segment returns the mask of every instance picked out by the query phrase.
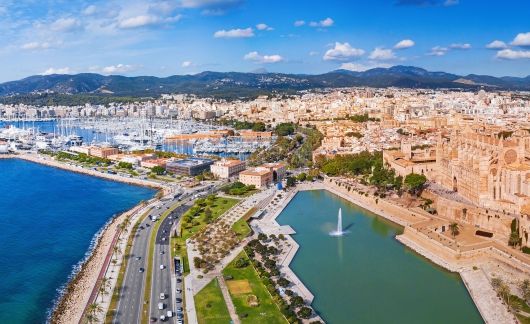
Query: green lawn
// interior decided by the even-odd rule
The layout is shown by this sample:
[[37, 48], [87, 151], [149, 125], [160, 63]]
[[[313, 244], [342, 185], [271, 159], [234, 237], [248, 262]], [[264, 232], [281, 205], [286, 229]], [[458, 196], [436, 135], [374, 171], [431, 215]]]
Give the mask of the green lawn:
[[200, 324], [226, 324], [231, 322], [231, 319], [220, 289], [217, 279], [214, 279], [206, 286], [194, 297], [198, 322]]
[[236, 233], [239, 239], [241, 240], [245, 238], [251, 233], [251, 229], [248, 223], [249, 218], [258, 210], [254, 207], [253, 207], [240, 219], [232, 226], [232, 230]]
[[[232, 276], [233, 280], [242, 280], [246, 279], [250, 285], [252, 293], [237, 294], [237, 295], [230, 293], [238, 315], [242, 323], [265, 323], [269, 324], [280, 323], [285, 324], [287, 322], [270, 295], [266, 288], [263, 284], [245, 252], [243, 252], [237, 257], [223, 271], [223, 276]], [[259, 302], [259, 306], [255, 307], [248, 306], [247, 299], [249, 295], [254, 295], [258, 297]], [[244, 268], [235, 268], [235, 261], [241, 258], [248, 259], [249, 265]], [[226, 281], [228, 285], [229, 280]]]

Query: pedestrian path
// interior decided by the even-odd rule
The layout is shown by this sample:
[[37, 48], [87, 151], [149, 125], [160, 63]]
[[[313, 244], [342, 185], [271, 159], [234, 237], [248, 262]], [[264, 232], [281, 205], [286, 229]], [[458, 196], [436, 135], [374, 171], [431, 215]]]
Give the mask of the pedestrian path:
[[231, 318], [233, 324], [240, 324], [240, 321], [231, 298], [223, 276], [221, 275], [217, 275], [217, 279], [219, 283], [220, 288]]

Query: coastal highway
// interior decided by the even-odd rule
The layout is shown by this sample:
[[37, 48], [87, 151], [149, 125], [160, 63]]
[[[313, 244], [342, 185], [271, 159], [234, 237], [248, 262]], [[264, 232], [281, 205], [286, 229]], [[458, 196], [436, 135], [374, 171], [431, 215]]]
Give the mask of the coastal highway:
[[[143, 300], [144, 286], [145, 285], [149, 240], [154, 224], [148, 217], [140, 224], [133, 240], [133, 245], [130, 252], [130, 257], [127, 264], [126, 271], [121, 291], [116, 314], [112, 323], [121, 324], [140, 323]], [[164, 211], [178, 202], [171, 200], [159, 204], [160, 208], [152, 209], [149, 215], [160, 217]], [[145, 271], [140, 271], [141, 268]], [[157, 269], [153, 269], [155, 272]]]
[[[149, 317], [156, 317], [158, 322], [161, 315], [166, 314], [168, 310], [175, 312], [174, 305], [175, 292], [171, 291], [171, 274], [172, 270], [169, 249], [169, 240], [170, 230], [174, 223], [178, 221], [184, 212], [191, 207], [197, 194], [204, 195], [215, 192], [225, 182], [221, 182], [214, 185], [207, 185], [188, 190], [180, 197], [184, 200], [179, 202], [173, 199], [159, 202], [160, 208], [154, 208], [149, 215], [160, 217], [165, 211], [176, 204], [181, 204], [160, 225], [156, 236], [155, 249], [153, 256], [153, 265], [152, 280], [149, 311]], [[128, 261], [124, 280], [116, 312], [113, 323], [122, 324], [140, 323], [143, 304], [149, 301], [143, 300], [146, 278], [149, 241], [153, 227], [156, 223], [147, 218], [140, 224], [134, 238], [130, 257]], [[158, 302], [164, 302], [165, 306], [163, 311], [158, 310]], [[159, 296], [163, 292], [168, 296], [162, 301]], [[175, 323], [175, 317], [171, 317], [168, 322]], [[159, 269], [161, 264], [165, 266], [164, 270]], [[181, 303], [176, 306], [181, 307]], [[140, 272], [141, 267], [144, 271]]]
[[[171, 257], [169, 241], [170, 231], [174, 223], [179, 220], [182, 215], [191, 207], [193, 203], [187, 202], [174, 210], [162, 223], [156, 237], [153, 265], [153, 270], [150, 311], [150, 317], [154, 317], [159, 319], [161, 315], [166, 315], [168, 310], [172, 311], [174, 315], [177, 310], [173, 308], [175, 295], [171, 288], [171, 276], [173, 269]], [[164, 309], [159, 311], [158, 307], [159, 302], [164, 304]], [[168, 323], [175, 323], [175, 316], [168, 319]], [[161, 301], [160, 297], [161, 292], [165, 294], [165, 298]], [[161, 265], [165, 269], [160, 269]], [[182, 304], [177, 305], [182, 307]]]

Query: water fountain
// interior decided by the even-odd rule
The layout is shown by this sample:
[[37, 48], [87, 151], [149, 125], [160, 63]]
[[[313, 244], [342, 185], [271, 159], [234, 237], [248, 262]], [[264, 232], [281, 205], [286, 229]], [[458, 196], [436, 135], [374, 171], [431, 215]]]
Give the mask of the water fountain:
[[342, 212], [341, 208], [339, 208], [338, 215], [337, 228], [336, 230], [329, 233], [332, 236], [342, 236], [347, 233], [345, 232], [347, 231], [343, 231], [342, 224]]

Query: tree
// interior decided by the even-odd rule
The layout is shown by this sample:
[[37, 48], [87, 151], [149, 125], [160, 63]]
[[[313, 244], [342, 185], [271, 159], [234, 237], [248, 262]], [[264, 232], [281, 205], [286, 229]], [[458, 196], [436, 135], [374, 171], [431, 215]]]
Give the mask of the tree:
[[297, 176], [297, 180], [301, 182], [305, 181], [307, 178], [307, 174], [303, 172], [301, 173]]
[[287, 187], [294, 187], [296, 184], [296, 179], [293, 177], [291, 176], [287, 178], [286, 183]]
[[301, 306], [305, 304], [304, 299], [300, 296], [293, 296], [290, 301], [292, 306], [297, 307]]
[[449, 227], [451, 234], [454, 237], [459, 234], [459, 227], [458, 223], [454, 222], [450, 224]]
[[415, 174], [417, 173], [411, 173], [406, 176], [404, 182], [406, 189], [411, 193], [416, 195], [422, 191], [427, 180], [425, 176], [426, 175]]
[[312, 309], [308, 307], [302, 307], [298, 312], [297, 314], [300, 318], [307, 319], [311, 317], [312, 313]]
[[257, 122], [252, 126], [252, 130], [258, 132], [262, 132], [266, 130], [266, 125], [262, 122]]
[[283, 278], [279, 278], [277, 282], [278, 285], [284, 288], [288, 286], [290, 283], [290, 281], [285, 278], [281, 277]]
[[249, 261], [247, 259], [243, 258], [238, 258], [240, 259], [236, 260], [235, 265], [237, 268], [244, 268], [248, 266], [249, 265]]
[[161, 175], [165, 174], [166, 171], [165, 168], [164, 168], [160, 166], [153, 166], [155, 167], [151, 168], [151, 171], [157, 175]]

